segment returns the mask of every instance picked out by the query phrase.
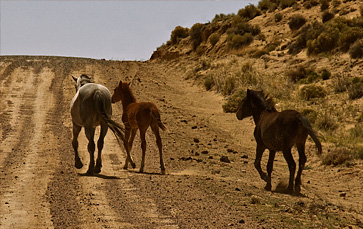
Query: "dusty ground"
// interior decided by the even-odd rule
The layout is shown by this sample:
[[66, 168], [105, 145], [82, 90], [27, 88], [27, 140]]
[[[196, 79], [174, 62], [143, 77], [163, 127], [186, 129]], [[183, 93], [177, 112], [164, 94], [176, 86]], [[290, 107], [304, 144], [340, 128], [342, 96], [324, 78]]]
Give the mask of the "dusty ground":
[[[206, 92], [192, 82], [183, 80], [184, 74], [179, 62], [154, 63], [109, 61], [55, 57], [0, 57], [0, 137], [1, 141], [0, 156], [0, 228], [202, 228], [359, 228], [363, 227], [363, 165], [358, 161], [351, 167], [330, 167], [322, 166], [311, 141], [307, 143], [308, 162], [303, 177], [302, 193], [297, 197], [280, 192], [287, 179], [287, 166], [281, 154], [277, 154], [273, 175], [273, 192], [263, 191], [264, 184], [253, 167], [255, 144], [252, 134], [254, 125], [251, 119], [238, 121], [234, 114], [225, 114], [222, 110], [223, 98], [211, 92]], [[69, 111], [69, 104], [75, 92], [71, 74], [77, 76], [83, 73], [89, 74], [96, 82], [106, 86], [112, 91], [120, 79], [133, 82], [132, 87], [139, 101], [153, 101], [161, 109], [162, 119], [169, 130], [162, 133], [164, 154], [167, 172], [165, 176], [160, 175], [157, 149], [150, 129], [147, 135], [148, 144], [145, 173], [137, 173], [140, 162], [140, 142], [137, 136], [134, 145], [133, 154], [137, 169], [122, 170], [125, 155], [110, 132], [106, 137], [102, 172], [95, 176], [85, 176], [88, 162], [87, 143], [83, 131], [79, 137], [81, 158], [86, 165], [81, 171], [74, 168], [74, 156], [71, 144], [71, 121]], [[122, 110], [120, 103], [113, 107], [114, 119], [120, 121]], [[228, 156], [230, 163], [220, 161], [221, 156]], [[265, 166], [267, 159], [266, 153], [263, 159]]]

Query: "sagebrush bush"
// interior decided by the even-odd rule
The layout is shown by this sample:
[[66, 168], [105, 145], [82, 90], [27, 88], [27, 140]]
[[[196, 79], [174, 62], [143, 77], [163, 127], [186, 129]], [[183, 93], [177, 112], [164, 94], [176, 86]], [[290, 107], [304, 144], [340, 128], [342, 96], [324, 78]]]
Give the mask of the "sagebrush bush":
[[349, 99], [353, 100], [358, 99], [362, 97], [363, 97], [363, 82], [359, 82], [357, 83], [352, 83], [350, 87], [349, 86], [348, 91]]
[[279, 6], [281, 9], [285, 9], [285, 8], [293, 6], [295, 3], [296, 5], [297, 0], [277, 0], [278, 3], [279, 1]]
[[326, 93], [324, 88], [320, 86], [316, 85], [307, 85], [300, 89], [300, 95], [303, 99], [308, 101], [315, 98], [323, 98], [325, 97], [327, 93]]
[[303, 65], [299, 65], [294, 68], [287, 70], [285, 74], [290, 80], [296, 83], [303, 79], [309, 77], [307, 76], [315, 71], [313, 70], [315, 69], [306, 67]]
[[320, 7], [321, 11], [323, 11], [329, 8], [329, 4], [328, 0], [320, 0]]
[[327, 154], [323, 155], [322, 159], [322, 163], [325, 165], [331, 165], [335, 166], [340, 165], [353, 158], [352, 154], [353, 156], [352, 150], [344, 147], [339, 147], [332, 150]]
[[220, 38], [220, 35], [216, 32], [214, 33], [212, 33], [209, 38], [209, 41], [213, 47], [219, 40]]
[[242, 47], [250, 44], [253, 40], [253, 35], [250, 33], [245, 33], [244, 35], [234, 34], [230, 34], [227, 38], [227, 43], [230, 48], [234, 49], [238, 49]]
[[327, 10], [323, 12], [322, 17], [322, 22], [324, 23], [328, 21], [329, 21], [334, 18], [334, 13], [331, 12]]
[[339, 36], [339, 30], [336, 28], [332, 28], [326, 30], [320, 34], [317, 38], [313, 40], [309, 40], [307, 43], [307, 49], [308, 55], [315, 54], [323, 53], [324, 52], [328, 52], [334, 49], [336, 46], [338, 42]]
[[331, 75], [331, 72], [326, 69], [323, 69], [321, 72], [321, 77], [323, 80], [327, 80], [330, 79]]
[[199, 46], [202, 41], [201, 36], [202, 29], [204, 28], [204, 25], [200, 23], [196, 23], [191, 27], [189, 35], [190, 35], [194, 50], [196, 50], [198, 46]]
[[363, 56], [363, 39], [359, 39], [361, 40], [357, 40], [353, 45], [352, 44], [349, 50], [349, 53], [350, 57], [355, 59], [362, 58]]
[[274, 17], [275, 21], [276, 22], [280, 22], [282, 20], [283, 16], [281, 13], [277, 13], [277, 15], [276, 13]]
[[240, 88], [229, 97], [227, 99], [226, 103], [222, 105], [223, 111], [226, 113], [233, 113], [237, 112], [238, 109], [240, 105], [242, 100], [246, 95], [246, 90], [241, 88]]
[[261, 11], [254, 5], [253, 4], [249, 4], [244, 8], [239, 10], [238, 12], [238, 16], [243, 17], [241, 18], [246, 18], [248, 20], [255, 18], [257, 16], [261, 15]]
[[305, 17], [300, 14], [294, 14], [296, 15], [292, 15], [289, 20], [288, 25], [289, 23], [289, 28], [292, 30], [297, 30], [303, 26], [306, 22], [306, 21]]
[[349, 76], [347, 76], [344, 74], [338, 74], [337, 76], [336, 74], [332, 80], [332, 82], [333, 88], [335, 93], [341, 93], [347, 91], [348, 88], [350, 87], [351, 83]]
[[215, 83], [212, 75], [209, 75], [205, 78], [204, 83], [205, 88], [207, 91], [211, 90]]
[[186, 28], [180, 26], [178, 26], [172, 31], [170, 40], [172, 44], [178, 44], [180, 40], [189, 36], [189, 30], [190, 29]]
[[345, 52], [347, 52], [352, 44], [357, 40], [363, 37], [363, 32], [362, 28], [356, 27], [351, 27], [346, 29], [341, 33], [339, 37], [339, 45], [341, 50]]

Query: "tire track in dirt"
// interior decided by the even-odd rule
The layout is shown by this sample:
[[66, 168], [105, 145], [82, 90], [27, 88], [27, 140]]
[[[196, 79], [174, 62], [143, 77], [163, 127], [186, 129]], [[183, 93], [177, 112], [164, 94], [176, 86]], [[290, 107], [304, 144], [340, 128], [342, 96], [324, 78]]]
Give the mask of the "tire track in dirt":
[[[11, 94], [7, 104], [12, 104], [7, 112], [11, 114], [10, 122], [12, 129], [5, 141], [5, 147], [2, 147], [2, 154], [7, 154], [6, 159], [0, 164], [3, 165], [1, 176], [3, 181], [1, 200], [6, 206], [0, 211], [2, 220], [0, 224], [6, 228], [15, 227], [19, 228], [36, 227], [51, 227], [50, 214], [44, 196], [48, 182], [56, 159], [51, 156], [52, 146], [50, 143], [46, 148], [42, 147], [38, 148], [44, 140], [52, 140], [52, 136], [47, 134], [45, 121], [47, 116], [47, 112], [52, 108], [52, 97], [48, 96], [51, 79], [47, 77], [49, 71], [45, 70], [42, 74], [36, 74], [28, 72], [14, 72], [10, 77], [11, 82], [10, 87], [15, 94]], [[21, 79], [16, 76], [23, 76]]]

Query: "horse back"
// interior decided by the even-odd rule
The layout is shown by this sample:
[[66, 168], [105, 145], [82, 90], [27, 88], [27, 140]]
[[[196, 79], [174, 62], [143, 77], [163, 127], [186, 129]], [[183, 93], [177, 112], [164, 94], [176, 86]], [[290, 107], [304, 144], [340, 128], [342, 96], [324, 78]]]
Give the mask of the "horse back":
[[257, 142], [266, 146], [266, 148], [277, 151], [281, 151], [287, 148], [290, 148], [298, 142], [305, 142], [308, 135], [307, 130], [303, 126], [300, 120], [302, 116], [300, 113], [294, 110], [285, 110], [281, 112], [262, 112], [259, 123], [256, 126], [255, 133], [255, 137]]
[[122, 119], [124, 123], [130, 125], [131, 129], [141, 128], [145, 127], [146, 128], [151, 125], [152, 121], [156, 118], [160, 119], [160, 112], [159, 110], [154, 103], [150, 102], [135, 102], [128, 105], [126, 110], [124, 111]]
[[81, 87], [76, 94], [72, 100], [71, 107], [71, 113], [73, 122], [80, 126], [84, 126], [88, 125], [97, 126], [102, 122], [102, 118], [99, 112], [100, 108], [99, 106], [104, 106], [101, 108], [106, 111], [107, 115], [112, 115], [111, 98], [111, 94], [107, 88], [98, 84], [90, 83]]

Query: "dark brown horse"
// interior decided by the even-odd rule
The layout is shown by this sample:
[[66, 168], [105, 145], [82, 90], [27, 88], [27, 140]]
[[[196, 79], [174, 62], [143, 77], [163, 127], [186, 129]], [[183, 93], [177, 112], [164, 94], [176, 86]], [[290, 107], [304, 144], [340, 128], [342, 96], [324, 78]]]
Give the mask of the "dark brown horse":
[[[120, 81], [118, 86], [114, 90], [112, 97], [112, 103], [115, 103], [121, 100], [122, 101], [123, 111], [122, 120], [125, 126], [125, 142], [124, 140], [125, 147], [128, 153], [132, 152], [131, 151], [134, 138], [138, 129], [140, 130], [141, 145], [142, 151], [142, 159], [140, 168], [139, 172], [143, 172], [144, 168], [146, 146], [145, 133], [149, 126], [150, 126], [153, 132], [156, 137], [156, 141], [159, 151], [160, 159], [160, 163], [161, 173], [165, 175], [165, 168], [162, 155], [162, 143], [159, 131], [159, 127], [163, 130], [167, 129], [163, 124], [160, 119], [160, 113], [156, 105], [150, 102], [137, 102], [130, 87], [130, 84], [125, 82]], [[128, 161], [126, 158], [124, 169], [127, 169], [128, 165]]]
[[[290, 173], [289, 184], [287, 192], [292, 193], [293, 191], [294, 180], [296, 165], [291, 152], [291, 148], [296, 145], [299, 155], [299, 167], [295, 181], [295, 192], [300, 194], [301, 176], [306, 162], [305, 145], [306, 140], [309, 134], [314, 141], [318, 149], [318, 154], [320, 155], [322, 151], [321, 144], [314, 132], [308, 120], [298, 112], [294, 110], [285, 110], [279, 113], [275, 108], [272, 99], [264, 95], [263, 91], [259, 91], [247, 90], [247, 95], [242, 101], [241, 106], [237, 112], [237, 118], [241, 120], [252, 115], [256, 126], [254, 132], [254, 136], [257, 142], [256, 157], [254, 165], [263, 180], [267, 182], [265, 189], [271, 191], [271, 175], [273, 168], [273, 163], [276, 151], [282, 151], [284, 157], [287, 162]], [[261, 166], [261, 159], [265, 149], [269, 149], [270, 152], [267, 167], [267, 174], [262, 171]]]

